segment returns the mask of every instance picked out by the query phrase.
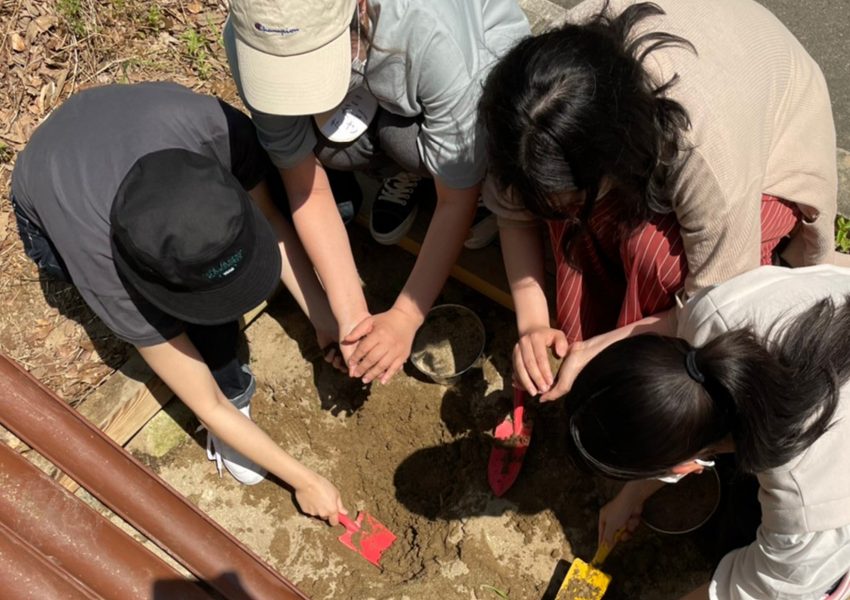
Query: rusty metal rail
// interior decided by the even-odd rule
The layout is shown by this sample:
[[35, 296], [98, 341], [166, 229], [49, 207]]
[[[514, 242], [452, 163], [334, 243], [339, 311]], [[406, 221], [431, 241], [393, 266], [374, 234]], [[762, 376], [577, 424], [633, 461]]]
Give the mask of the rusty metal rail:
[[[50, 559], [50, 563], [59, 570], [66, 580], [73, 579], [83, 584], [100, 598], [144, 598], [158, 581], [177, 581], [184, 579], [180, 574], [103, 516], [71, 494], [60, 485], [6, 445], [0, 443], [0, 525], [27, 542], [34, 552]], [[209, 600], [211, 596], [187, 579], [181, 595], [188, 600]], [[25, 598], [27, 590], [12, 587], [14, 598]], [[19, 584], [31, 585], [19, 577]]]
[[73, 578], [13, 531], [4, 525], [0, 525], [0, 585], [9, 598], [25, 599], [98, 600], [103, 598]]
[[[228, 600], [308, 600], [297, 588], [236, 539], [194, 506], [11, 360], [0, 354], [0, 423], [66, 473], [105, 505], [168, 553], [201, 581]], [[149, 577], [155, 583], [146, 596], [109, 595], [103, 597], [164, 599], [170, 597], [184, 597], [185, 593], [167, 595], [168, 583], [159, 578], [167, 575], [161, 571], [151, 571]], [[0, 561], [5, 561], [11, 544], [19, 544], [21, 540], [1, 535]], [[68, 597], [88, 597], [88, 585], [94, 585], [91, 573], [82, 576], [90, 583], [79, 588], [77, 595], [69, 590]], [[34, 556], [33, 561], [24, 565], [31, 571], [39, 561]], [[85, 569], [84, 561], [72, 570]], [[111, 534], [103, 533], [112, 540]]]

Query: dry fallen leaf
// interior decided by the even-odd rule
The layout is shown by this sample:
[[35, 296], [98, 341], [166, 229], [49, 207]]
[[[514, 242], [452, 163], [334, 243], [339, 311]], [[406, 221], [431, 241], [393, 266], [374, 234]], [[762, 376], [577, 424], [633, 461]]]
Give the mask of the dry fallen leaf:
[[50, 14], [46, 14], [38, 17], [34, 20], [40, 32], [44, 32], [58, 25], [58, 17], [54, 15]]
[[79, 347], [83, 349], [87, 353], [93, 352], [95, 348], [94, 344], [91, 339], [88, 335], [82, 335], [79, 340]]
[[8, 224], [10, 220], [11, 212], [5, 212], [0, 213], [0, 246], [4, 242], [8, 234]]
[[11, 46], [14, 51], [19, 52], [23, 52], [26, 48], [26, 43], [23, 37], [16, 32], [11, 33]]
[[27, 44], [31, 44], [39, 34], [49, 30], [59, 24], [59, 19], [53, 15], [44, 15], [29, 22], [27, 26], [26, 39]]
[[25, 44], [31, 44], [40, 31], [37, 21], [34, 18], [28, 25], [26, 29], [25, 36]]
[[196, 14], [200, 13], [203, 9], [202, 3], [196, 0], [189, 3], [187, 7], [188, 12], [192, 14]]
[[55, 101], [61, 93], [69, 73], [69, 69], [66, 68], [60, 71], [55, 81], [55, 92], [56, 96], [54, 99]]
[[43, 85], [37, 99], [37, 103], [39, 114], [44, 114], [45, 109], [49, 109], [52, 105], [56, 96], [56, 85], [52, 80]]

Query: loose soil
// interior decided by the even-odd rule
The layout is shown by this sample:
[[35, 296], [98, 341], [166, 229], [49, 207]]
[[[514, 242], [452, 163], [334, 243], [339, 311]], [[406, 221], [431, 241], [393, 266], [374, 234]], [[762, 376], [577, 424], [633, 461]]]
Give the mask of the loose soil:
[[433, 309], [415, 337], [411, 361], [424, 373], [440, 379], [450, 378], [472, 366], [479, 356], [484, 344], [484, 334], [477, 319], [461, 309], [450, 306], [441, 306]]
[[557, 600], [595, 600], [602, 597], [600, 588], [586, 581], [579, 579], [572, 579], [567, 585]]
[[[381, 599], [458, 598], [500, 600], [495, 588], [514, 600], [541, 598], [560, 559], [572, 561], [575, 556], [590, 557], [595, 552], [597, 511], [613, 489], [574, 468], [567, 458], [563, 415], [558, 404], [539, 407], [533, 437], [519, 481], [501, 500], [493, 497], [485, 473], [492, 443], [487, 434], [511, 409], [509, 352], [514, 342], [513, 315], [471, 291], [450, 282], [439, 301], [460, 303], [473, 308], [485, 324], [487, 340], [482, 367], [470, 370], [452, 387], [431, 383], [409, 368], [384, 386], [353, 383], [323, 362], [309, 325], [292, 302], [284, 298], [273, 304], [246, 332], [247, 353], [261, 386], [252, 408], [254, 418], [283, 448], [336, 483], [351, 514], [366, 510], [399, 538], [383, 556], [381, 571], [336, 540], [344, 531], [300, 515], [290, 493], [277, 482], [267, 481], [250, 488], [241, 487], [203, 461], [202, 438], [182, 433], [182, 442], [161, 458], [138, 454], [171, 483], [315, 599]], [[676, 597], [705, 580], [709, 566], [687, 538], [662, 536], [642, 528], [636, 538], [615, 549], [604, 570], [615, 577], [606, 598], [655, 599]], [[354, 246], [370, 303], [379, 308], [389, 305], [412, 264], [411, 258], [370, 242], [363, 231], [353, 230]]]

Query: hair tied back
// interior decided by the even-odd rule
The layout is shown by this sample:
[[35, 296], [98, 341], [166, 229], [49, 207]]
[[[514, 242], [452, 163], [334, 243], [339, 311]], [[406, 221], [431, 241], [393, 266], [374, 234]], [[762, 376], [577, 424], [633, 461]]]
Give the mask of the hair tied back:
[[705, 384], [705, 376], [699, 369], [696, 363], [696, 349], [691, 348], [685, 355], [685, 364], [688, 374], [692, 379], [701, 384]]

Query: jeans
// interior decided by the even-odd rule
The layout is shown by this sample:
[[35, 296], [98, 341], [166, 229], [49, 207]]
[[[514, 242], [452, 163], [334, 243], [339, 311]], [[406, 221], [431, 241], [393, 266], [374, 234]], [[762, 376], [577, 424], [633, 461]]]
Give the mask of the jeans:
[[11, 200], [17, 224], [19, 235], [23, 243], [25, 253], [48, 278], [67, 283], [72, 283], [71, 278], [64, 263], [53, 244], [40, 228], [26, 217], [12, 195]]
[[[234, 321], [223, 325], [205, 326], [186, 323], [184, 330], [203, 358], [222, 392], [238, 408], [242, 408], [250, 402], [256, 388], [253, 376], [249, 368], [241, 363], [237, 355], [239, 328], [238, 322]], [[26, 255], [35, 263], [43, 274], [50, 279], [73, 283], [64, 262], [52, 242], [40, 228], [25, 216], [12, 196], [12, 202], [19, 233], [23, 243]]]
[[238, 322], [234, 321], [222, 325], [204, 326], [186, 323], [185, 332], [198, 350], [211, 372], [223, 394], [238, 408], [242, 408], [250, 402], [256, 387], [252, 373], [247, 365], [243, 365], [237, 355], [239, 328]]

